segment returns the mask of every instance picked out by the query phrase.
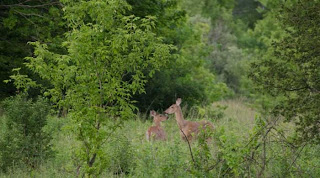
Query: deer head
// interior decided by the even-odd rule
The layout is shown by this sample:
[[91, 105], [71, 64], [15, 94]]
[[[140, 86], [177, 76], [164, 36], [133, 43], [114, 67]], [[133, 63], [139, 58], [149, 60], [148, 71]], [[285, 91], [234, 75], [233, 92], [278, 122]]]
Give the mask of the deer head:
[[180, 110], [180, 105], [182, 100], [180, 99], [182, 98], [178, 98], [176, 101], [176, 103], [172, 105], [167, 109], [164, 111], [166, 114], [172, 114], [178, 111], [179, 108]]
[[154, 119], [153, 118], [154, 123], [157, 123], [155, 124], [159, 123], [168, 119], [168, 116], [166, 116], [162, 114], [158, 114], [156, 111], [152, 110], [151, 112], [150, 110], [150, 114]]

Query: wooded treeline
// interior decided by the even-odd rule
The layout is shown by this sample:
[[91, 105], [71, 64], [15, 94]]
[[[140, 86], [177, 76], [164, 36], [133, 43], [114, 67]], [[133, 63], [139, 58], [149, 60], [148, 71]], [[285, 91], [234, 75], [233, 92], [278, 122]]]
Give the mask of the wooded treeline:
[[[217, 100], [224, 96], [231, 96], [235, 93], [241, 95], [241, 77], [244, 73], [241, 68], [244, 54], [242, 48], [238, 45], [239, 39], [248, 29], [252, 29], [255, 22], [262, 18], [264, 12], [258, 13], [257, 8], [262, 6], [260, 2], [250, 1], [201, 1], [197, 2], [189, 1], [127, 1], [130, 8], [125, 10], [125, 15], [133, 15], [140, 18], [151, 16], [155, 19], [152, 31], [159, 37], [163, 38], [163, 43], [172, 45], [176, 48], [170, 52], [171, 56], [167, 63], [152, 77], [147, 78], [146, 93], [134, 95], [134, 100], [138, 101], [137, 105], [142, 112], [148, 108], [159, 109], [165, 107], [178, 95], [186, 99], [190, 105], [199, 104], [205, 101], [210, 102]], [[27, 43], [37, 41], [48, 46], [50, 51], [60, 54], [66, 54], [67, 50], [62, 44], [70, 30], [71, 26], [66, 17], [66, 3], [62, 1], [2, 1], [1, 6], [1, 12], [2, 50], [1, 81], [9, 79], [14, 73], [11, 69], [20, 68], [19, 73], [27, 75], [45, 87], [50, 89], [50, 82], [42, 79], [36, 74], [25, 67], [25, 57], [33, 56], [34, 49]], [[1, 82], [1, 98], [16, 94], [16, 90], [12, 82], [6, 83]], [[34, 95], [39, 94], [39, 90], [30, 91]], [[89, 18], [83, 23], [90, 23]], [[143, 73], [148, 73], [147, 68]], [[83, 15], [78, 14], [80, 19]], [[229, 91], [225, 85], [229, 86]]]
[[[252, 137], [257, 143], [259, 138], [267, 140], [262, 133], [268, 134], [279, 118], [294, 123], [297, 132], [292, 141], [299, 146], [320, 143], [320, 61], [319, 57], [320, 33], [318, 26], [320, 19], [320, 2], [316, 0], [296, 0], [292, 1], [278, 0], [122, 0], [113, 1], [105, 0], [84, 1], [79, 0], [2, 0], [0, 4], [0, 31], [1, 35], [0, 50], [0, 99], [5, 100], [3, 107], [8, 118], [8, 128], [18, 128], [13, 133], [18, 133], [19, 127], [26, 129], [26, 125], [33, 123], [32, 119], [47, 117], [48, 106], [41, 97], [47, 98], [54, 114], [61, 116], [68, 113], [69, 129], [81, 144], [75, 154], [83, 164], [79, 165], [82, 172], [88, 175], [99, 175], [103, 166], [105, 141], [123, 124], [124, 120], [135, 118], [137, 113], [146, 113], [153, 109], [161, 111], [170, 105], [178, 97], [182, 98], [189, 108], [196, 105], [200, 114], [207, 105], [219, 100], [242, 97], [255, 106], [266, 120], [256, 126], [261, 137]], [[0, 140], [0, 147], [7, 151], [0, 159], [13, 161], [23, 160], [32, 167], [38, 162], [28, 158], [37, 152], [37, 145], [30, 142], [18, 142], [7, 145], [13, 134], [8, 134]], [[26, 112], [29, 106], [44, 108], [39, 110], [38, 115], [27, 112], [26, 116], [31, 118], [31, 123], [21, 122], [19, 111], [11, 109], [20, 102], [26, 102], [20, 106]], [[17, 158], [9, 151], [18, 145], [29, 145], [31, 151]], [[45, 125], [40, 124], [30, 129], [30, 134], [20, 133], [28, 138], [41, 134], [36, 131]], [[48, 135], [44, 134], [40, 144], [47, 144]], [[13, 162], [0, 165], [4, 171]], [[17, 100], [5, 99], [17, 95]], [[260, 172], [265, 170], [265, 161]], [[31, 100], [36, 101], [33, 105]]]

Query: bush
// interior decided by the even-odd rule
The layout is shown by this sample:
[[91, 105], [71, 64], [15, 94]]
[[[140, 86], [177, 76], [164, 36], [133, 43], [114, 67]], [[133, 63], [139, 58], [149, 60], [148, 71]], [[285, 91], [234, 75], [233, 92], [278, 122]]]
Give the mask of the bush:
[[130, 173], [130, 168], [131, 170], [134, 165], [133, 164], [133, 152], [132, 148], [131, 143], [123, 134], [119, 134], [112, 138], [111, 139], [108, 144], [107, 152], [113, 154], [110, 154], [109, 172], [110, 171], [111, 172], [115, 175], [126, 174]]
[[51, 146], [49, 143], [50, 141], [50, 136], [42, 131], [42, 129], [46, 124], [46, 122], [50, 108], [45, 99], [39, 97], [37, 101], [33, 102], [22, 95], [17, 95], [19, 96], [12, 97], [4, 101], [3, 105], [4, 109], [3, 131], [3, 135], [0, 141], [0, 167], [4, 172], [10, 167], [14, 165], [18, 165], [23, 164], [31, 168], [37, 167], [39, 164], [41, 162], [47, 158], [52, 155]]
[[189, 157], [187, 148], [181, 141], [179, 137], [178, 137], [170, 142], [146, 142], [136, 146], [135, 157], [134, 157], [136, 165], [132, 173], [132, 177], [188, 177], [189, 173], [185, 170], [189, 169]]
[[227, 108], [227, 106], [218, 104], [210, 104], [212, 105], [196, 106], [192, 107], [188, 112], [187, 110], [188, 117], [192, 118], [200, 118], [213, 121], [217, 121], [220, 120], [225, 117], [225, 111]]

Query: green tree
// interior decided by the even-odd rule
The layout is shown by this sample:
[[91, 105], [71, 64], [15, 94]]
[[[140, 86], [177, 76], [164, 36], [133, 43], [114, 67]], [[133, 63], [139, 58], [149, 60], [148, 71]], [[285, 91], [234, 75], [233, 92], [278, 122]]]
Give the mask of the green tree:
[[158, 71], [155, 74], [146, 84], [146, 92], [142, 94], [138, 94], [133, 98], [137, 101], [136, 105], [142, 113], [150, 109], [162, 109], [167, 107], [177, 97], [181, 97], [185, 99], [189, 106], [197, 104], [202, 104], [202, 102], [211, 102], [220, 98], [226, 91], [225, 85], [217, 82], [214, 75], [204, 67], [204, 59], [209, 53], [210, 47], [206, 45], [203, 35], [207, 29], [207, 24], [195, 18], [189, 18], [184, 10], [180, 8], [184, 2], [179, 3], [177, 0], [164, 1], [152, 0], [146, 1], [128, 1], [132, 6], [131, 12], [137, 16], [144, 17], [150, 14], [157, 18], [156, 24], [155, 33], [163, 38], [166, 44], [176, 45], [177, 49], [173, 51], [169, 62]]
[[295, 121], [298, 126], [298, 131], [300, 138], [310, 141], [320, 142], [319, 125], [320, 116], [319, 109], [320, 104], [319, 100], [320, 94], [319, 76], [320, 72], [319, 48], [317, 47], [320, 43], [319, 37], [320, 31], [317, 24], [320, 24], [320, 14], [319, 16], [320, 5], [320, 1], [313, 1], [301, 0], [296, 3], [291, 4], [292, 2], [284, 3], [278, 14], [278, 18], [282, 27], [287, 33], [282, 39], [275, 41], [262, 60], [253, 63], [251, 77], [255, 83], [262, 88], [262, 90], [276, 97], [281, 97], [282, 99], [279, 105], [274, 108], [274, 114], [284, 116], [287, 121]]
[[260, 2], [256, 0], [235, 0], [236, 5], [235, 6], [233, 10], [233, 17], [234, 15], [235, 19], [239, 19], [246, 24], [249, 28], [254, 28], [254, 26], [257, 20], [261, 20], [263, 17], [262, 15], [257, 9], [262, 6]]
[[[71, 30], [66, 33], [67, 39], [62, 43], [69, 53], [61, 54], [50, 51], [47, 45], [39, 42], [30, 43], [35, 47], [34, 56], [27, 58], [27, 67], [44, 79], [51, 81], [52, 87], [46, 89], [45, 95], [48, 96], [60, 106], [70, 106], [69, 112], [71, 120], [70, 128], [81, 143], [80, 150], [75, 151], [80, 160], [81, 171], [87, 175], [98, 175], [105, 167], [105, 152], [102, 147], [106, 140], [121, 123], [123, 119], [134, 117], [133, 112], [135, 108], [131, 99], [132, 94], [143, 92], [147, 74], [152, 76], [156, 70], [165, 64], [169, 58], [172, 46], [164, 44], [161, 39], [153, 31], [155, 24], [154, 18], [150, 16], [140, 18], [133, 15], [126, 15], [131, 8], [125, 1], [85, 1], [63, 0], [64, 6], [64, 16]], [[65, 90], [65, 95], [61, 95], [61, 90]], [[148, 74], [142, 73], [148, 68]]]
[[234, 92], [238, 93], [240, 86], [240, 81], [241, 77], [244, 73], [241, 67], [244, 58], [242, 49], [239, 48], [237, 44], [237, 37], [235, 33], [238, 27], [235, 21], [232, 13], [235, 5], [235, 0], [206, 0], [202, 8], [202, 12], [203, 16], [208, 17], [211, 22], [210, 26], [210, 30], [208, 34], [208, 45], [212, 46], [212, 50], [210, 51], [210, 55], [206, 58], [206, 62], [208, 67], [210, 71], [217, 75], [218, 81], [226, 83], [228, 87], [232, 89]]
[[253, 29], [250, 28], [239, 34], [237, 39], [239, 47], [244, 51], [243, 55], [247, 57], [243, 64], [243, 68], [245, 72], [245, 75], [241, 77], [240, 89], [240, 93], [251, 99], [255, 102], [261, 111], [265, 112], [271, 108], [275, 104], [274, 99], [269, 97], [268, 95], [264, 95], [260, 92], [255, 90], [253, 81], [247, 76], [251, 71], [251, 67], [250, 64], [254, 61], [259, 61], [266, 55], [267, 51], [272, 45], [273, 41], [281, 39], [285, 34], [285, 30], [282, 28], [280, 23], [277, 19], [277, 13], [281, 7], [281, 1], [274, 1], [262, 0], [258, 2], [262, 5], [257, 9], [263, 15], [263, 19], [257, 21], [255, 24]]

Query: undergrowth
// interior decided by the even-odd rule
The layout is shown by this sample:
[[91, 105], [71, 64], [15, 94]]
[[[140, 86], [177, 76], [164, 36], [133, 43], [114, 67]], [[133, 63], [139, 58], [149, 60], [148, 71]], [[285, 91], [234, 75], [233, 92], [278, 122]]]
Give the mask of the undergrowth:
[[[99, 164], [104, 164], [105, 169], [101, 171], [100, 177], [261, 177], [320, 177], [320, 160], [319, 145], [313, 145], [306, 143], [299, 143], [295, 142], [292, 124], [283, 124], [280, 119], [261, 116], [242, 102], [233, 100], [216, 103], [205, 109], [215, 108], [209, 114], [222, 112], [224, 117], [210, 117], [205, 113], [200, 115], [186, 113], [188, 120], [199, 120], [204, 118], [214, 123], [216, 130], [211, 134], [212, 140], [208, 142], [200, 137], [191, 143], [191, 154], [187, 143], [181, 140], [174, 115], [161, 125], [169, 135], [167, 141], [158, 141], [148, 142], [145, 138], [145, 132], [152, 124], [151, 116], [146, 120], [140, 117], [125, 121], [122, 127], [114, 132], [106, 141], [104, 145], [103, 160], [98, 160]], [[48, 160], [36, 169], [30, 170], [22, 165], [14, 165], [5, 173], [1, 172], [0, 177], [77, 177], [81, 171], [78, 158], [74, 156], [73, 149], [81, 144], [75, 141], [74, 136], [69, 133], [65, 126], [68, 122], [68, 118], [49, 117], [44, 132], [53, 133], [51, 142], [55, 157]], [[214, 107], [218, 104], [222, 107], [222, 111]]]

